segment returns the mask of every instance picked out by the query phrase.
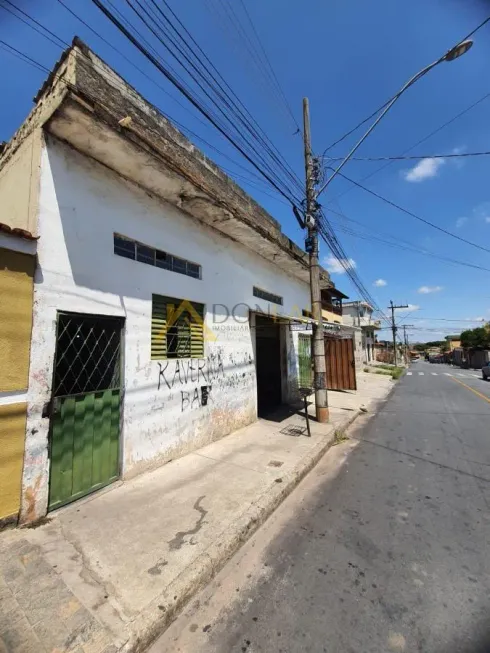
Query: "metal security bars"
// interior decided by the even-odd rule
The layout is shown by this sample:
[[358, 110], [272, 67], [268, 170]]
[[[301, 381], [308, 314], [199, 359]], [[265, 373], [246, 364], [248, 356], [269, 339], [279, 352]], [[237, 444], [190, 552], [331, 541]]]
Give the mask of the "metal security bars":
[[304, 334], [299, 334], [298, 341], [298, 356], [299, 388], [311, 388], [313, 385], [313, 375], [311, 351], [311, 336]]
[[151, 359], [156, 360], [175, 358], [204, 358], [204, 305], [186, 300], [156, 295], [152, 295]]
[[198, 279], [201, 279], [201, 275], [202, 269], [200, 265], [136, 241], [114, 233], [114, 254], [136, 261], [171, 271]]
[[57, 397], [119, 388], [121, 384], [120, 344], [121, 340], [122, 321], [118, 318], [111, 318], [64, 313], [59, 313], [53, 396]]

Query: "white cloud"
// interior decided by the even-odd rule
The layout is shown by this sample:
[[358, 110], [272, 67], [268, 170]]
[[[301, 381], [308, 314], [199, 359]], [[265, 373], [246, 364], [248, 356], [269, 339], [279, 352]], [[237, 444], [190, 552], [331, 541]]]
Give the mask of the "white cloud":
[[383, 287], [387, 286], [387, 281], [385, 280], [380, 278], [375, 281], [373, 285], [377, 287]]
[[409, 305], [403, 308], [396, 308], [395, 311], [398, 312], [412, 312], [420, 310], [420, 305], [408, 304]]
[[461, 217], [457, 219], [455, 224], [456, 228], [460, 228], [466, 224], [468, 220], [468, 218], [466, 217]]
[[356, 262], [352, 258], [340, 260], [337, 259], [333, 256], [329, 256], [324, 259], [323, 263], [326, 267], [329, 273], [334, 274], [345, 274], [346, 270], [345, 267], [352, 269], [356, 268]]
[[490, 223], [490, 202], [483, 202], [475, 207], [473, 210], [473, 215], [478, 219]]
[[433, 177], [437, 176], [440, 168], [445, 162], [445, 159], [426, 158], [417, 163], [414, 167], [409, 170], [404, 171], [402, 174], [406, 181], [417, 183]]
[[421, 294], [428, 294], [442, 291], [444, 287], [440, 286], [421, 286], [418, 290], [417, 292]]
[[[465, 159], [463, 158], [453, 158], [449, 160], [453, 165], [459, 169], [463, 167], [465, 163]], [[456, 147], [450, 152], [453, 154], [458, 155], [456, 154], [461, 154], [465, 152], [466, 148], [465, 146], [460, 146], [462, 147]]]

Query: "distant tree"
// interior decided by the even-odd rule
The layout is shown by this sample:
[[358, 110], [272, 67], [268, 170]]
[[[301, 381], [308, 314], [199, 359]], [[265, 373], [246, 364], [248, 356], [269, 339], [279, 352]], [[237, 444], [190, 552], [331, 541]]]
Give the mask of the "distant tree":
[[462, 347], [470, 349], [473, 348], [482, 348], [486, 349], [490, 348], [490, 322], [484, 326], [462, 332], [461, 337], [461, 343]]
[[426, 349], [433, 348], [441, 347], [441, 348], [447, 343], [444, 341], [428, 341], [430, 342], [422, 343], [417, 343], [417, 344], [413, 346], [413, 349], [417, 351], [425, 351]]

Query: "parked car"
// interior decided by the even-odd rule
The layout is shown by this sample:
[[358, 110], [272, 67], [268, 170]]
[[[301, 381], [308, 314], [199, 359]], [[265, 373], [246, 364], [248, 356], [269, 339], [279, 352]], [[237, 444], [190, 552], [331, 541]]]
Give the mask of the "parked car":
[[488, 380], [490, 380], [490, 362], [489, 362], [483, 367], [482, 368], [482, 375], [483, 379]]
[[442, 354], [434, 354], [429, 356], [429, 362], [432, 363], [440, 364], [444, 362], [444, 358]]

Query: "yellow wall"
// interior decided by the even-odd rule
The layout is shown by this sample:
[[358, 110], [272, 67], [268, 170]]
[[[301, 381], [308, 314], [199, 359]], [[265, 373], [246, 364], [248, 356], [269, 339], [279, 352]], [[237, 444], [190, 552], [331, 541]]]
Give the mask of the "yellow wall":
[[342, 316], [336, 314], [332, 312], [322, 309], [322, 315], [323, 319], [329, 322], [337, 323], [338, 324], [342, 324]]
[[37, 204], [39, 189], [40, 161], [41, 151], [41, 131], [37, 130], [28, 136], [12, 156], [0, 169], [0, 203], [1, 207], [0, 222], [6, 224], [12, 228], [20, 228], [36, 235], [37, 229]]
[[460, 348], [461, 346], [461, 342], [460, 340], [452, 339], [450, 340], [448, 340], [449, 348], [450, 351], [454, 350], [456, 348]]
[[26, 425], [26, 403], [20, 403], [0, 406], [0, 520], [17, 516], [20, 506], [21, 485]]
[[[0, 248], [0, 397], [2, 401], [10, 399], [2, 393], [26, 391], [28, 384], [29, 360], [31, 334], [33, 290], [33, 280], [35, 264], [34, 256]], [[26, 423], [26, 402], [0, 405], [0, 520], [16, 516], [19, 512]]]
[[0, 248], [0, 392], [26, 390], [28, 383], [28, 373], [32, 318], [33, 280], [35, 264], [34, 256]]

